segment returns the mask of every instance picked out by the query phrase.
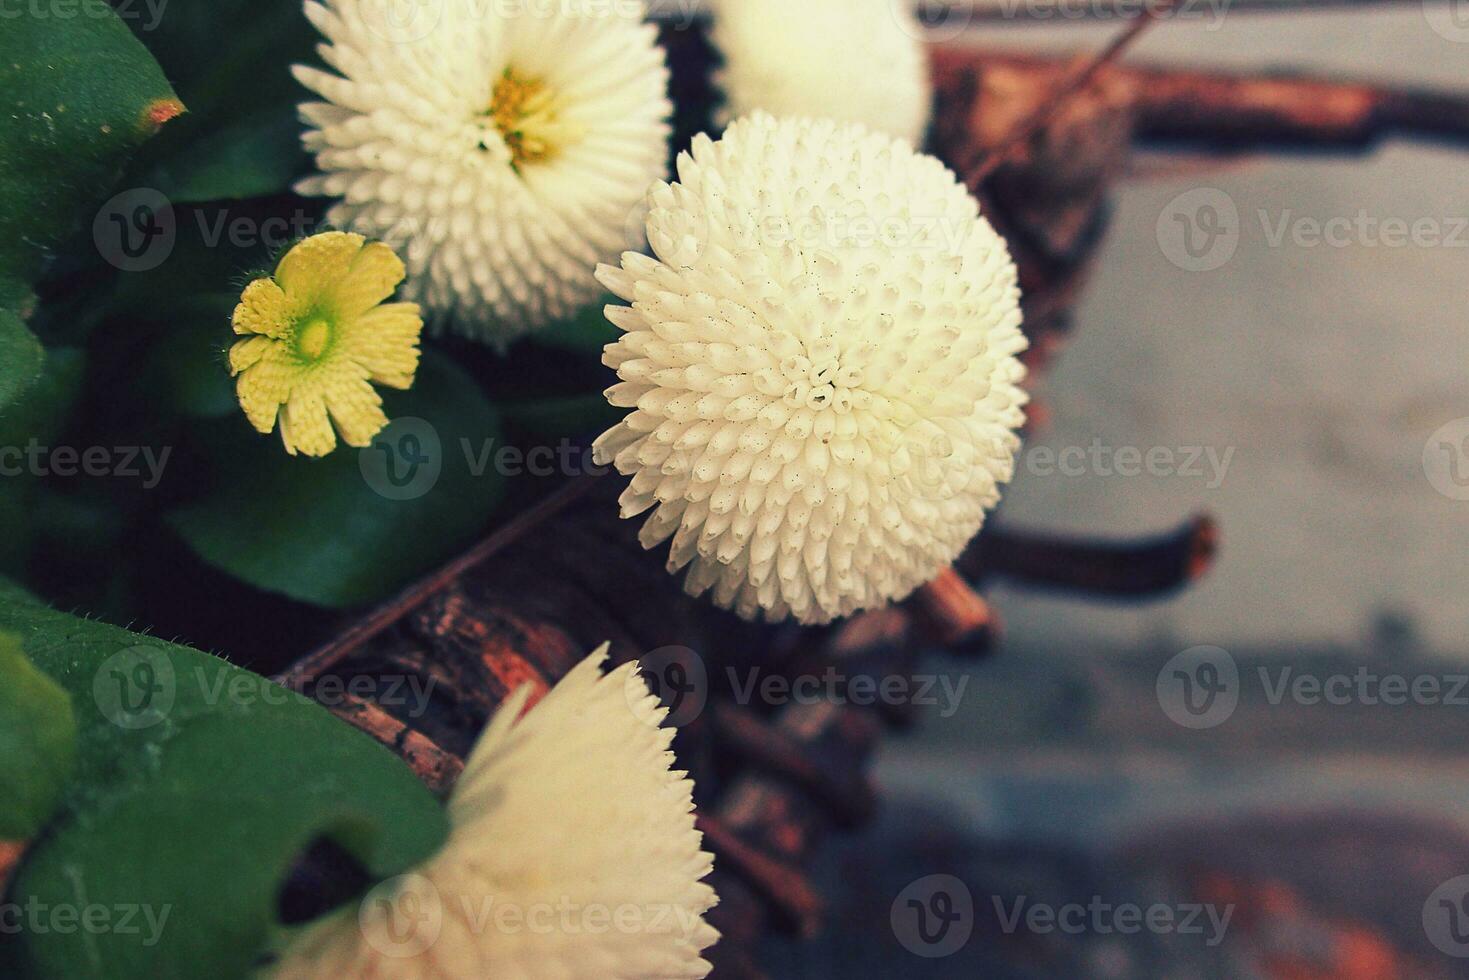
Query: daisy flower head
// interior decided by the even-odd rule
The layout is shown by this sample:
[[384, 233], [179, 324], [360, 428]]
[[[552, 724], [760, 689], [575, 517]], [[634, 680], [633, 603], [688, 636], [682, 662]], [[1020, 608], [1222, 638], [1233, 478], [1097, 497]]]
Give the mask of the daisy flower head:
[[319, 173], [299, 183], [300, 193], [338, 198], [328, 217], [336, 225], [382, 239], [403, 252], [410, 273], [407, 296], [423, 304], [433, 323], [502, 348], [511, 340], [548, 322], [571, 315], [599, 294], [591, 269], [625, 247], [626, 218], [652, 182], [665, 174], [670, 110], [667, 62], [640, 0], [433, 0], [431, 14], [408, 19], [400, 31], [385, 30], [382, 5], [403, 0], [307, 0], [306, 14], [328, 41], [319, 50], [334, 72], [298, 65], [295, 77], [324, 100], [302, 104], [306, 148], [315, 155]]
[[1012, 472], [1024, 413], [1021, 318], [1016, 270], [1007, 248], [952, 172], [904, 142], [855, 124], [776, 118], [759, 113], [731, 125], [718, 143], [701, 136], [679, 161], [680, 182], [651, 190], [648, 233], [657, 258], [626, 252], [620, 267], [602, 266], [598, 278], [630, 306], [608, 306], [607, 317], [625, 332], [603, 356], [622, 381], [607, 391], [610, 403], [633, 411], [595, 442], [596, 458], [632, 478], [620, 501], [624, 518], [650, 512], [639, 538], [650, 549], [671, 538], [669, 570], [688, 569], [685, 587], [741, 614], [818, 624], [906, 596], [953, 561], [977, 532]]
[[423, 325], [417, 304], [385, 303], [405, 277], [404, 265], [390, 247], [350, 233], [328, 232], [300, 241], [281, 258], [273, 275], [250, 282], [233, 314], [233, 331], [241, 337], [229, 351], [229, 364], [241, 406], [255, 430], [267, 435], [278, 426], [287, 453], [323, 457], [336, 447], [338, 434], [349, 446], [364, 447], [389, 423], [373, 383], [403, 390], [412, 386], [420, 358], [419, 343]]
[[276, 980], [339, 980], [350, 977], [392, 977], [396, 980], [561, 980], [565, 978], [620, 977], [665, 980], [706, 977], [712, 967], [701, 955], [719, 936], [703, 917], [718, 899], [703, 879], [713, 868], [695, 825], [691, 780], [673, 769], [672, 729], [660, 727], [667, 714], [629, 663], [604, 676], [605, 646], [571, 672], [527, 713], [528, 686], [509, 699], [480, 738], [449, 801], [450, 836], [438, 855], [413, 872], [380, 885], [357, 906], [316, 925], [291, 947], [274, 973]]
[[932, 87], [922, 30], [910, 2], [894, 0], [716, 0], [711, 39], [726, 63], [718, 79], [726, 98], [726, 118], [737, 118], [762, 109], [778, 116], [805, 116], [860, 123], [918, 145], [922, 142], [931, 111]]

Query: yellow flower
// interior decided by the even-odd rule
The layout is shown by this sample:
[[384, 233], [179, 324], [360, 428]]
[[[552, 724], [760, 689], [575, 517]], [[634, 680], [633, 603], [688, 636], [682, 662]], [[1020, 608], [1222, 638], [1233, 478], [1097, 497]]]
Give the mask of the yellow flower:
[[253, 427], [268, 435], [278, 422], [287, 453], [322, 457], [336, 448], [336, 432], [349, 446], [364, 447], [389, 423], [373, 383], [404, 390], [412, 386], [420, 355], [418, 346], [423, 324], [418, 305], [409, 303], [384, 304], [405, 277], [405, 266], [390, 247], [350, 233], [327, 232], [297, 243], [281, 260], [273, 277], [254, 280], [244, 291], [232, 318], [235, 333], [244, 337], [233, 345], [229, 358], [240, 404]]

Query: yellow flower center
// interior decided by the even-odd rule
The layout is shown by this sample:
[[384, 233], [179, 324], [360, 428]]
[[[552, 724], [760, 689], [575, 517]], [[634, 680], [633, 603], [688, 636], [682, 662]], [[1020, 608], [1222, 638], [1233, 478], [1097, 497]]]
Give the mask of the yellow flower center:
[[312, 320], [299, 330], [296, 337], [296, 347], [304, 359], [314, 361], [319, 360], [330, 344], [333, 334], [332, 326], [326, 319], [318, 318]]
[[581, 136], [583, 128], [562, 120], [555, 93], [541, 80], [524, 77], [508, 67], [493, 89], [492, 102], [487, 114], [511, 151], [513, 165], [518, 169], [522, 164], [542, 162]]

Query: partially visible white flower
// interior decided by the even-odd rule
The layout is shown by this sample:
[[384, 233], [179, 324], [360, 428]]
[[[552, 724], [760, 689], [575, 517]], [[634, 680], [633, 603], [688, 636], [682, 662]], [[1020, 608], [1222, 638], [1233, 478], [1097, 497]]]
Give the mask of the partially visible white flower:
[[474, 748], [449, 804], [451, 835], [440, 853], [416, 871], [379, 887], [360, 905], [309, 930], [287, 953], [274, 975], [279, 980], [561, 980], [599, 977], [650, 980], [704, 978], [712, 967], [701, 955], [719, 936], [703, 917], [718, 899], [703, 879], [713, 867], [694, 825], [692, 781], [673, 769], [672, 730], [660, 727], [666, 713], [631, 663], [602, 676], [605, 644], [521, 717], [532, 689], [524, 687], [506, 702]]
[[931, 112], [932, 88], [922, 30], [911, 5], [905, 0], [716, 0], [712, 39], [726, 63], [718, 78], [727, 99], [727, 118], [736, 118], [761, 109], [778, 116], [805, 116], [863, 123], [871, 128], [921, 145]]
[[486, 0], [436, 0], [410, 31], [393, 33], [384, 6], [407, 0], [307, 0], [306, 14], [329, 42], [319, 49], [334, 73], [298, 65], [295, 77], [327, 101], [302, 104], [306, 144], [321, 173], [298, 184], [300, 193], [341, 198], [327, 215], [333, 225], [386, 241], [404, 256], [410, 274], [405, 297], [421, 304], [433, 322], [498, 346], [551, 320], [569, 315], [599, 294], [590, 270], [625, 247], [625, 221], [651, 182], [666, 173], [670, 105], [665, 55], [637, 0], [493, 3]]
[[623, 381], [607, 391], [611, 404], [635, 410], [595, 443], [596, 458], [633, 478], [620, 499], [624, 518], [651, 511], [639, 537], [649, 549], [671, 538], [669, 570], [688, 569], [685, 587], [741, 614], [819, 623], [906, 596], [953, 561], [977, 532], [1013, 471], [1023, 407], [1019, 289], [1009, 250], [952, 172], [902, 141], [852, 125], [757, 115], [732, 124], [717, 144], [702, 136], [679, 161], [680, 184], [657, 184], [649, 196], [648, 233], [658, 259], [626, 252], [621, 267], [600, 267], [600, 281], [632, 306], [608, 306], [607, 317], [625, 332], [603, 357]]

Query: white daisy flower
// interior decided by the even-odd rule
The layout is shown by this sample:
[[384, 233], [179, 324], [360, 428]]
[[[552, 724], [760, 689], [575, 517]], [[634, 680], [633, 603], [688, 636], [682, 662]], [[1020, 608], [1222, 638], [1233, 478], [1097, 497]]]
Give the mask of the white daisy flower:
[[312, 928], [290, 948], [273, 975], [279, 980], [561, 980], [596, 977], [665, 980], [706, 977], [712, 967], [701, 955], [719, 936], [703, 917], [718, 899], [703, 879], [713, 868], [693, 819], [692, 781], [672, 768], [672, 729], [659, 727], [666, 715], [631, 663], [602, 676], [605, 645], [521, 717], [532, 689], [525, 687], [505, 703], [474, 749], [449, 803], [450, 837], [440, 853], [417, 871], [382, 884], [357, 906]]
[[680, 183], [654, 186], [646, 228], [658, 259], [626, 252], [621, 267], [600, 267], [600, 281], [632, 306], [608, 306], [607, 317], [625, 332], [603, 357], [623, 381], [607, 391], [611, 404], [635, 410], [595, 443], [596, 457], [633, 479], [621, 499], [624, 518], [653, 510], [639, 537], [648, 549], [672, 537], [669, 571], [689, 567], [685, 589], [696, 596], [712, 588], [715, 601], [744, 615], [818, 623], [902, 598], [950, 564], [977, 532], [1012, 472], [1025, 399], [1017, 272], [1004, 242], [980, 214], [977, 202], [941, 163], [888, 136], [829, 121], [779, 120], [763, 113], [734, 123], [717, 144], [702, 136], [679, 161]]
[[626, 247], [626, 222], [649, 185], [666, 172], [670, 112], [666, 59], [638, 0], [559, 0], [553, 3], [434, 0], [415, 19], [390, 16], [405, 0], [307, 0], [306, 14], [328, 41], [319, 51], [334, 73], [298, 65], [295, 77], [327, 101], [304, 103], [305, 144], [322, 172], [299, 183], [299, 193], [340, 198], [327, 215], [333, 225], [388, 242], [407, 260], [406, 298], [422, 305], [433, 322], [499, 347], [547, 322], [570, 315], [599, 294], [590, 270]]
[[863, 123], [871, 128], [921, 145], [931, 112], [932, 87], [922, 29], [910, 3], [894, 0], [719, 0], [713, 6], [714, 22], [711, 39], [726, 61], [718, 79], [727, 99], [727, 118], [735, 118], [763, 109], [779, 116], [805, 116]]

